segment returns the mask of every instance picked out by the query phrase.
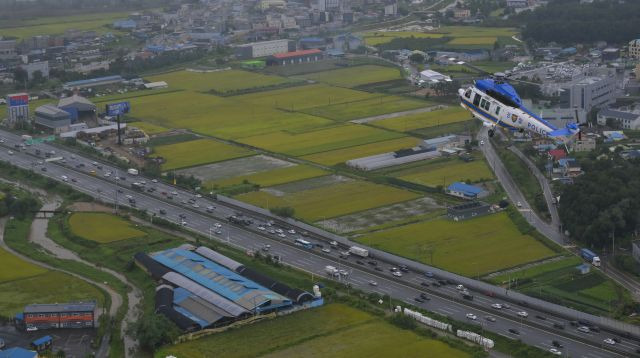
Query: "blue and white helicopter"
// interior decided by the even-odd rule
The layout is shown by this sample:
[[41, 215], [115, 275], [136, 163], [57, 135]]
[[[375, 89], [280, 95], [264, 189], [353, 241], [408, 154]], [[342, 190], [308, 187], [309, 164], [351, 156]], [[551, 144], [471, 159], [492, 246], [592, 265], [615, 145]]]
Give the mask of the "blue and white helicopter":
[[496, 73], [493, 77], [474, 81], [474, 85], [467, 88], [460, 88], [458, 92], [461, 102], [461, 106], [471, 112], [473, 116], [481, 120], [484, 126], [489, 128], [488, 134], [491, 138], [495, 133], [496, 127], [501, 127], [509, 130], [522, 132], [526, 131], [554, 139], [556, 143], [565, 145], [580, 133], [579, 123], [569, 123], [563, 128], [558, 128], [526, 108], [513, 86], [505, 81], [506, 75], [502, 73]]

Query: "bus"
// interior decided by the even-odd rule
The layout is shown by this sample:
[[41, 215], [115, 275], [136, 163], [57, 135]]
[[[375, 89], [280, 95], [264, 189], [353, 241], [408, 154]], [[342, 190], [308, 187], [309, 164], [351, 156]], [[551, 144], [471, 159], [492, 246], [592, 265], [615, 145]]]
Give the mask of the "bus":
[[301, 246], [306, 249], [313, 249], [314, 245], [310, 242], [302, 239], [296, 239], [295, 241], [295, 245]]

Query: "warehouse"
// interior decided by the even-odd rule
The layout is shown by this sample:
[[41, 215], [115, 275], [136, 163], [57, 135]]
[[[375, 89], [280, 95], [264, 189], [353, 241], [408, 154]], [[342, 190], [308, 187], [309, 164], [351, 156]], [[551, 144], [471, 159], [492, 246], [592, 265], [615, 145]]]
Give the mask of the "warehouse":
[[282, 66], [304, 63], [313, 62], [317, 62], [323, 58], [323, 51], [316, 49], [310, 49], [308, 50], [301, 50], [290, 52], [283, 53], [279, 53], [275, 54], [270, 58], [269, 63]]
[[36, 328], [40, 329], [57, 328], [86, 328], [95, 326], [95, 320], [96, 302], [78, 302], [80, 303], [44, 304], [32, 304], [26, 306], [22, 315], [23, 321], [25, 328]]
[[476, 199], [484, 197], [489, 194], [483, 189], [479, 187], [471, 185], [466, 184], [462, 182], [454, 182], [447, 188], [446, 192], [447, 194], [465, 199]]
[[270, 56], [278, 53], [282, 53], [295, 50], [295, 42], [285, 39], [278, 40], [266, 41], [249, 43], [237, 46], [235, 50], [236, 57], [240, 59], [247, 59]]
[[59, 99], [58, 108], [67, 111], [70, 115], [71, 123], [82, 122], [95, 119], [96, 113], [96, 106], [92, 102], [85, 98], [81, 96], [77, 95], [72, 96]]
[[39, 129], [44, 130], [49, 133], [58, 134], [68, 131], [71, 123], [71, 116], [68, 112], [50, 104], [46, 104], [35, 109], [35, 127]]
[[483, 202], [477, 201], [467, 203], [447, 208], [447, 216], [451, 219], [456, 221], [460, 220], [464, 220], [483, 215], [490, 213], [491, 208], [489, 204]]
[[121, 76], [117, 75], [112, 76], [108, 76], [83, 80], [74, 81], [63, 84], [63, 89], [68, 90], [95, 87], [117, 84], [121, 83], [125, 80]]

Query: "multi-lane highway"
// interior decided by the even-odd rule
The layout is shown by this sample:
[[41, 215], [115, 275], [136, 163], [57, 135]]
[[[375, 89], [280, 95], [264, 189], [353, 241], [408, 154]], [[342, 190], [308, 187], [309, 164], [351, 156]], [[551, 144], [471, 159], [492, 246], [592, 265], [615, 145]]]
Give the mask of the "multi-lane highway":
[[[553, 347], [554, 340], [562, 345], [561, 351], [573, 357], [617, 357], [634, 355], [639, 346], [637, 341], [603, 330], [585, 333], [576, 329], [581, 323], [536, 309], [527, 303], [511, 300], [510, 296], [494, 297], [468, 287], [473, 300], [463, 300], [455, 280], [436, 288], [437, 281], [445, 279], [442, 271], [422, 265], [412, 265], [409, 272], [403, 272], [401, 277], [392, 276], [391, 267], [407, 260], [358, 259], [352, 256], [339, 257], [345, 246], [336, 248], [329, 244], [330, 236], [322, 237], [315, 232], [303, 237], [300, 228], [290, 224], [274, 223], [266, 216], [243, 214], [253, 222], [246, 226], [229, 225], [226, 217], [237, 214], [239, 209], [221, 202], [203, 198], [165, 183], [130, 175], [105, 163], [97, 163], [73, 153], [46, 144], [16, 149], [22, 142], [19, 136], [0, 131], [0, 159], [66, 183], [75, 189], [115, 206], [134, 204], [129, 199], [133, 199], [137, 208], [179, 224], [184, 223], [185, 227], [214, 240], [221, 241], [245, 250], [263, 250], [280, 257], [284, 263], [318, 276], [328, 278], [324, 272], [325, 266], [331, 265], [347, 272], [338, 278], [352, 287], [393, 297], [419, 307], [462, 321], [467, 321], [482, 328], [547, 350]], [[293, 240], [300, 238], [322, 245], [309, 250], [295, 244]], [[63, 161], [45, 163], [44, 152], [56, 151], [54, 157], [65, 157]], [[140, 182], [145, 181], [142, 192], [130, 188], [133, 181]], [[490, 307], [496, 303], [507, 303], [506, 307], [498, 309]], [[423, 302], [416, 301], [422, 292], [429, 298]], [[612, 345], [603, 342], [609, 337], [619, 341]], [[430, 269], [440, 277], [426, 277]], [[520, 317], [517, 312], [527, 311], [528, 317]], [[474, 320], [466, 317], [469, 312], [478, 317]], [[40, 150], [41, 156], [34, 155], [36, 148]], [[417, 266], [425, 270], [413, 270]]]

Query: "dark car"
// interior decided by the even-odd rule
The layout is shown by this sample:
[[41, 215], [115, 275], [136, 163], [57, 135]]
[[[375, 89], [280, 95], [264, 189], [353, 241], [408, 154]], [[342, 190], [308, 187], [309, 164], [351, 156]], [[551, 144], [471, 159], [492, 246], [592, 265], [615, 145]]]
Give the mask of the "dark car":
[[469, 300], [473, 300], [474, 298], [474, 296], [468, 293], [463, 293], [462, 296], [465, 299]]
[[166, 210], [162, 209], [160, 209], [159, 212], [160, 214], [165, 215], [166, 214]]
[[580, 320], [580, 319], [576, 321], [580, 324], [580, 325], [590, 327], [591, 325], [591, 323], [590, 322], [585, 320]]
[[570, 325], [576, 327], [579, 325], [577, 321], [570, 321]]
[[437, 282], [433, 282], [432, 285], [432, 286], [436, 287], [440, 287], [442, 285]]
[[41, 170], [41, 171], [46, 172], [47, 170], [47, 168], [46, 167], [42, 167]]
[[422, 298], [418, 297], [414, 298], [415, 301], [420, 303], [424, 303], [425, 302]]
[[563, 346], [560, 341], [553, 340], [552, 343], [553, 346], [557, 348], [563, 348]]
[[555, 323], [554, 322], [553, 327], [559, 329], [564, 329], [565, 327], [565, 326], [559, 323]]
[[455, 282], [451, 280], [447, 279], [446, 282], [448, 284], [453, 284], [451, 285], [455, 284]]
[[621, 342], [620, 338], [616, 337], [612, 337], [613, 341], [617, 343], [621, 343]]
[[377, 261], [371, 260], [372, 261], [368, 261], [368, 265], [369, 264], [373, 266], [377, 266], [378, 262], [377, 264]]
[[428, 287], [429, 285], [429, 283], [427, 282], [423, 282], [425, 281], [421, 282], [421, 286]]
[[360, 265], [364, 265], [364, 262], [360, 261], [362, 260], [357, 260], [356, 263]]
[[378, 267], [373, 268], [377, 271], [378, 271], [382, 272], [383, 270], [383, 269], [379, 267]]
[[599, 327], [595, 326], [589, 326], [590, 330], [594, 332], [600, 332], [600, 331]]
[[541, 315], [536, 315], [535, 317], [541, 320], [546, 320], [546, 317], [545, 317]]
[[520, 334], [518, 330], [513, 328], [508, 329], [509, 332], [513, 334], [518, 335]]
[[447, 281], [443, 280], [438, 280], [438, 283], [443, 286], [447, 284]]
[[425, 293], [421, 293], [420, 296], [422, 299], [426, 300], [430, 300], [430, 299]]
[[431, 272], [429, 271], [425, 273], [425, 276], [430, 278], [434, 277], [434, 274]]

